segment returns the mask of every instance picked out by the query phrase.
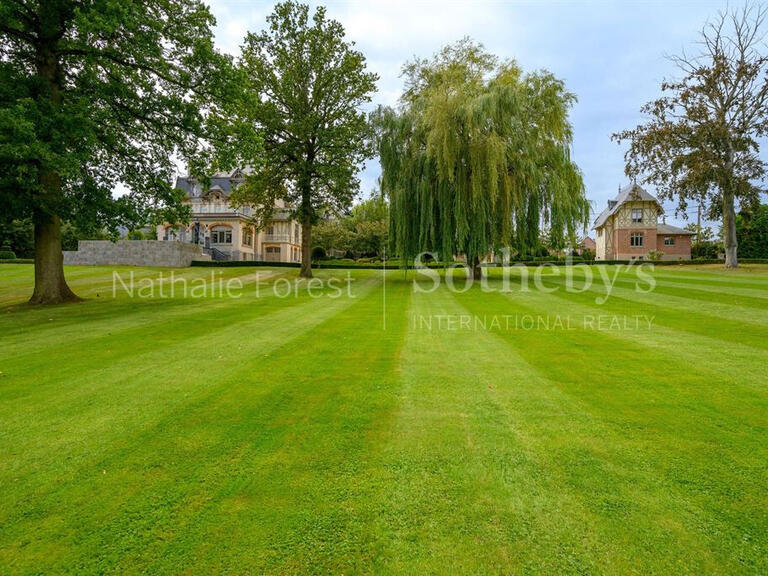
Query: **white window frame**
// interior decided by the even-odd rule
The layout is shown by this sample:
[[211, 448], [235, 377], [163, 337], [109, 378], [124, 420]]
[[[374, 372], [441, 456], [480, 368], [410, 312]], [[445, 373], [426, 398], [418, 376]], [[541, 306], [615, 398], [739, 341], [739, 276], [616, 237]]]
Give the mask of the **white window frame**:
[[215, 226], [211, 231], [211, 242], [215, 244], [232, 245], [232, 229], [228, 227], [222, 226]]
[[640, 232], [634, 232], [630, 234], [630, 247], [635, 248], [642, 248], [644, 245], [644, 233]]
[[675, 238], [673, 237], [665, 237], [664, 240], [664, 245], [667, 246], [675, 246]]
[[642, 223], [643, 221], [643, 209], [641, 208], [632, 208], [631, 211], [631, 218], [633, 223]]

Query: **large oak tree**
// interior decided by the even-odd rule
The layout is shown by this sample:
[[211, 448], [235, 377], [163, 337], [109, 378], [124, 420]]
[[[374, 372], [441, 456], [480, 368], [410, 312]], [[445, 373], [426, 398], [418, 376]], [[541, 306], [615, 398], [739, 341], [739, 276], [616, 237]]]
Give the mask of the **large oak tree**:
[[371, 99], [377, 76], [366, 71], [365, 57], [346, 40], [341, 23], [327, 18], [325, 9], [319, 6], [311, 17], [308, 6], [292, 2], [278, 3], [268, 19], [268, 28], [257, 34], [249, 33], [243, 47], [242, 64], [247, 74], [246, 89], [253, 97], [242, 113], [242, 118], [250, 118], [263, 134], [263, 156], [251, 162], [255, 169], [233, 196], [232, 202], [253, 204], [261, 207], [257, 218], [263, 222], [268, 219], [277, 199], [281, 199], [294, 209], [302, 225], [302, 256], [301, 277], [311, 277], [312, 226], [322, 212], [339, 212], [347, 208], [359, 191], [358, 173], [365, 159], [371, 155], [370, 132], [365, 114], [359, 108]]
[[679, 210], [684, 211], [690, 202], [707, 206], [710, 219], [721, 218], [726, 268], [737, 268], [736, 202], [749, 209], [758, 203], [761, 190], [756, 184], [765, 177], [768, 164], [760, 157], [759, 142], [768, 132], [768, 54], [765, 43], [765, 20], [768, 10], [764, 6], [746, 6], [722, 13], [701, 31], [700, 53], [671, 57], [681, 73], [680, 79], [662, 83], [663, 96], [645, 105], [641, 110], [649, 117], [645, 123], [614, 135], [618, 141], [629, 140], [630, 147], [626, 155], [626, 172], [631, 178], [640, 177], [655, 186], [659, 197], [678, 201]]
[[[130, 215], [141, 221], [150, 209], [161, 210], [170, 222], [184, 219], [179, 195], [170, 185], [176, 159], [190, 156], [200, 149], [206, 115], [217, 111], [216, 102], [225, 96], [232, 70], [229, 60], [214, 51], [211, 28], [214, 20], [207, 7], [197, 0], [3, 0], [0, 4], [0, 210], [33, 220], [35, 233], [35, 284], [32, 303], [54, 303], [77, 299], [64, 280], [61, 246], [61, 219], [108, 224]], [[132, 191], [121, 199], [113, 199], [112, 191], [119, 181]]]

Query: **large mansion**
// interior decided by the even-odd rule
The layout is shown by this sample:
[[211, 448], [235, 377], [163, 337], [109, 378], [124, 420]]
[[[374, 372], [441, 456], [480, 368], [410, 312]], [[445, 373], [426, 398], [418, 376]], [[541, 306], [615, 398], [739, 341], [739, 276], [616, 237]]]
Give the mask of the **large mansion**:
[[662, 252], [662, 260], [691, 260], [691, 237], [694, 233], [658, 221], [659, 216], [663, 215], [663, 208], [657, 199], [637, 184], [631, 184], [619, 190], [615, 199], [608, 201], [608, 205], [595, 221], [594, 228], [596, 232], [596, 260], [623, 260], [647, 258], [649, 251]]
[[301, 225], [290, 216], [290, 212], [282, 202], [277, 203], [271, 220], [258, 230], [252, 224], [253, 207], [247, 206], [231, 207], [229, 200], [230, 193], [244, 180], [242, 172], [238, 170], [231, 173], [217, 173], [211, 178], [210, 185], [206, 190], [194, 177], [177, 177], [176, 186], [186, 193], [184, 204], [190, 206], [192, 215], [188, 226], [168, 224], [157, 226], [157, 240], [185, 242], [199, 244], [216, 260], [248, 260], [282, 262], [301, 262]]

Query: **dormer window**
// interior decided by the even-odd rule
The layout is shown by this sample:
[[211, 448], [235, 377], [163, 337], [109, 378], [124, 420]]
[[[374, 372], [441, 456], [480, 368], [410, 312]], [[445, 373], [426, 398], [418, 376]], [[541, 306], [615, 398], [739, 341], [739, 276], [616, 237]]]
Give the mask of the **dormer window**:
[[635, 208], [637, 209], [632, 209], [631, 214], [633, 223], [642, 223], [643, 219], [643, 209], [639, 209]]

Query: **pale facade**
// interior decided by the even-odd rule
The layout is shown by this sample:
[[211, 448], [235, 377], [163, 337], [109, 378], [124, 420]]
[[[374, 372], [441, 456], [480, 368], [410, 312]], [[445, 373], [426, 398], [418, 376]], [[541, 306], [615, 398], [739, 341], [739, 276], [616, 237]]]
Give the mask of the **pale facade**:
[[691, 237], [693, 233], [677, 227], [658, 222], [658, 218], [663, 215], [663, 208], [656, 198], [635, 183], [620, 190], [616, 198], [608, 201], [608, 207], [598, 216], [594, 226], [596, 233], [596, 260], [627, 260], [647, 258], [649, 251], [661, 252], [663, 260], [689, 260], [691, 256]]
[[291, 217], [288, 208], [281, 202], [277, 203], [272, 218], [260, 229], [256, 229], [251, 220], [255, 210], [250, 206], [230, 206], [229, 195], [244, 179], [240, 170], [232, 173], [219, 173], [214, 176], [206, 190], [196, 179], [189, 177], [177, 177], [176, 187], [185, 191], [186, 197], [183, 202], [190, 207], [192, 216], [188, 225], [175, 225], [166, 223], [157, 227], [157, 240], [186, 242], [199, 244], [216, 260], [241, 260], [252, 261], [301, 262], [301, 225]]

